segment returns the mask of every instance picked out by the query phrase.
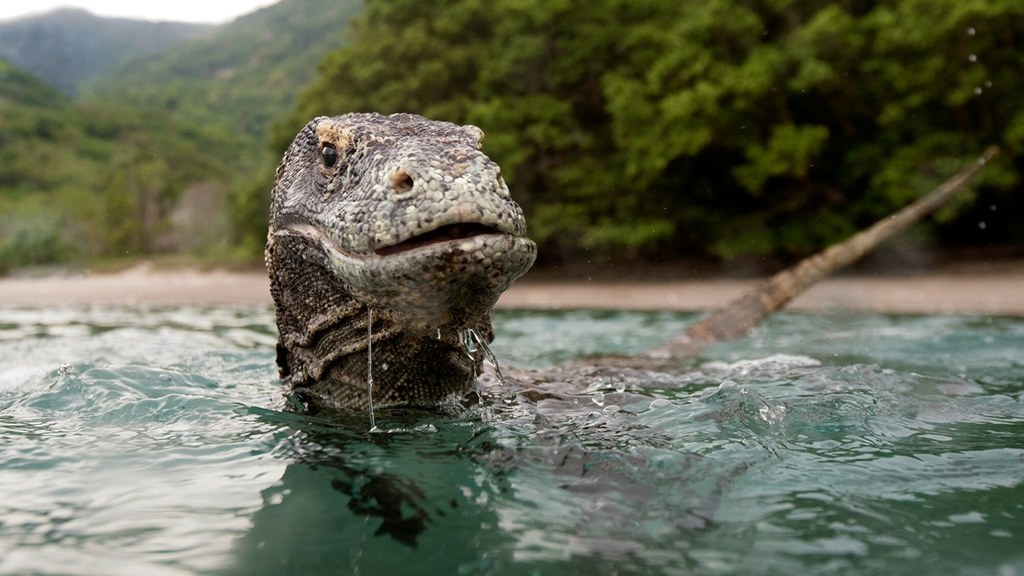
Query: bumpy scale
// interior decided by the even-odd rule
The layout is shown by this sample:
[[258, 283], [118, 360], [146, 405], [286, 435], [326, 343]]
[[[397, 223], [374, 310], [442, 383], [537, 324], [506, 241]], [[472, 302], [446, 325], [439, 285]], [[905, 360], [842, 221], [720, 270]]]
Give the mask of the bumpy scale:
[[[296, 137], [279, 166], [273, 193], [266, 257], [279, 328], [278, 362], [282, 376], [308, 407], [369, 408], [371, 399], [376, 407], [403, 405], [435, 406], [460, 399], [470, 388], [492, 340], [490, 313], [500, 294], [531, 267], [536, 255], [536, 245], [525, 237], [526, 225], [521, 208], [513, 201], [496, 165], [480, 150], [483, 134], [477, 127], [431, 121], [415, 115], [353, 114], [313, 119]], [[482, 344], [468, 355], [463, 336], [470, 330]], [[388, 365], [388, 371], [374, 371], [372, 384], [367, 381], [371, 340], [373, 365]]]

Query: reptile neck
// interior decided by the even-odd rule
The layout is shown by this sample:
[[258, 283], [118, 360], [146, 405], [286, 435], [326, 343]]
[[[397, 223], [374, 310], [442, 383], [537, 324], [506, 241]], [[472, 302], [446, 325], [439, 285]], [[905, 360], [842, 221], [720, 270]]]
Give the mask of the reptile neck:
[[[463, 344], [463, 336], [458, 329], [413, 329], [392, 311], [378, 306], [373, 309], [371, 326], [370, 308], [353, 297], [328, 270], [310, 258], [294, 258], [294, 254], [310, 254], [308, 246], [286, 245], [303, 242], [297, 239], [279, 238], [268, 246], [272, 295], [276, 304], [279, 335], [278, 365], [291, 390], [311, 404], [359, 410], [369, 406], [369, 376], [372, 369], [374, 406], [437, 406], [461, 397], [469, 390], [480, 367], [482, 356], [478, 353], [470, 354]], [[481, 337], [488, 337], [491, 330], [489, 316], [478, 321], [474, 328]], [[372, 338], [372, 365], [367, 361]]]

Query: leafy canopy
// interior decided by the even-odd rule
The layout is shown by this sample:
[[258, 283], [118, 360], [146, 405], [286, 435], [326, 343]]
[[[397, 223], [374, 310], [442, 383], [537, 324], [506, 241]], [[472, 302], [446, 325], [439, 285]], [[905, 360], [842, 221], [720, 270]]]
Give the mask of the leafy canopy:
[[[988, 171], [978, 190], [986, 202], [1003, 206], [982, 241], [1024, 240], [1011, 215], [1022, 202], [1012, 194], [1021, 166], [1017, 153], [1024, 144], [1024, 50], [1024, 4], [1015, 0], [767, 1], [495, 0], [372, 0], [351, 29], [351, 43], [322, 62], [320, 75], [275, 132], [279, 150], [310, 116], [358, 111], [410, 111], [441, 119], [479, 125], [487, 132], [486, 149], [502, 166], [514, 193], [528, 211], [532, 235], [542, 242], [542, 254], [607, 253], [801, 254], [821, 248], [925, 192], [992, 143], [1003, 144], [1010, 154]], [[946, 218], [954, 240], [963, 229], [977, 230], [966, 210], [960, 220]]]

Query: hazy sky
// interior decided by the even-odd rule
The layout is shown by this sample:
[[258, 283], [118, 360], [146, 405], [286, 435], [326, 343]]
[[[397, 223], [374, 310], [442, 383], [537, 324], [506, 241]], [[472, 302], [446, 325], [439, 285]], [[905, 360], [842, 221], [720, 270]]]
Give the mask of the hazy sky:
[[0, 4], [0, 20], [5, 20], [25, 15], [43, 13], [59, 7], [75, 7], [82, 8], [101, 16], [122, 17], [153, 20], [165, 20], [210, 23], [223, 23], [267, 5], [274, 4], [277, 0], [167, 0], [34, 0], [29, 2], [4, 0]]

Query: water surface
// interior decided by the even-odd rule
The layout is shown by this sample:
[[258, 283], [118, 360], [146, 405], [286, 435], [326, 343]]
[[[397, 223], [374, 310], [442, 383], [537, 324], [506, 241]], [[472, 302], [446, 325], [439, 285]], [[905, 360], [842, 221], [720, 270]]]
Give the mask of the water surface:
[[616, 312], [498, 312], [493, 350], [513, 378], [531, 368], [541, 383], [528, 395], [512, 385], [486, 387], [487, 401], [457, 416], [377, 412], [378, 433], [369, 434], [366, 413], [314, 418], [291, 412], [276, 380], [273, 314], [269, 308], [71, 308], [0, 308], [0, 573], [115, 574], [267, 573], [542, 574], [1024, 574], [1024, 319], [954, 316], [778, 315], [744, 341], [718, 346], [668, 372], [561, 370], [551, 366], [590, 355], [631, 353], [662, 343], [695, 317], [683, 314]]

